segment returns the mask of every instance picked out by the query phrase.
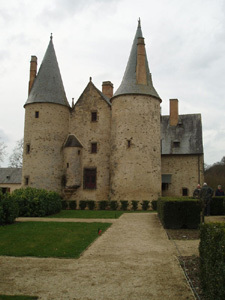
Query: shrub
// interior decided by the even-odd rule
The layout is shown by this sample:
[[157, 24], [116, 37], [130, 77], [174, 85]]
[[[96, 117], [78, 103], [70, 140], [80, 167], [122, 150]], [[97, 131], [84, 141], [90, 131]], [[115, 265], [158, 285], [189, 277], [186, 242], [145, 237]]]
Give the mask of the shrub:
[[77, 202], [75, 201], [69, 201], [69, 208], [73, 210], [76, 210], [77, 204]]
[[105, 201], [100, 201], [99, 204], [99, 209], [102, 210], [106, 210], [109, 204], [108, 201], [103, 200]]
[[87, 201], [85, 200], [80, 200], [79, 203], [79, 207], [81, 210], [85, 210], [85, 209], [87, 205]]
[[67, 201], [63, 200], [61, 201], [62, 209], [65, 210], [68, 208], [68, 204]]
[[225, 199], [225, 197], [223, 196], [215, 196], [217, 197], [212, 197], [212, 200], [210, 204], [210, 211], [211, 215], [224, 215], [225, 210], [224, 209], [223, 203]]
[[120, 201], [121, 205], [121, 210], [127, 210], [129, 203], [128, 201], [122, 200]]
[[200, 226], [200, 243], [199, 247], [200, 259], [200, 277], [203, 290], [205, 294], [209, 300], [221, 300], [225, 299], [225, 284], [224, 286], [225, 279], [225, 224], [214, 223], [205, 224]]
[[183, 228], [188, 228], [193, 229], [198, 227], [200, 223], [200, 216], [201, 208], [199, 200], [194, 199], [172, 198], [168, 198], [160, 198], [157, 203], [157, 208], [159, 217], [165, 229], [166, 228], [176, 229]]
[[138, 208], [138, 205], [139, 201], [133, 200], [131, 201], [132, 205], [132, 208], [135, 212]]
[[87, 203], [89, 210], [94, 210], [96, 205], [95, 201], [91, 200], [87, 201]]
[[11, 194], [14, 199], [18, 204], [19, 210], [19, 216], [24, 217], [42, 217], [47, 215], [54, 214], [60, 211], [62, 206], [61, 202], [61, 198], [58, 193], [42, 189], [38, 189], [29, 187], [27, 188], [23, 188], [16, 190]]
[[117, 210], [118, 206], [118, 202], [116, 201], [110, 201], [109, 205], [110, 203], [110, 209], [113, 210]]
[[152, 208], [153, 210], [157, 210], [157, 200], [153, 200], [151, 203]]
[[150, 201], [146, 200], [143, 200], [142, 204], [141, 202], [142, 208], [142, 210], [146, 210], [144, 211], [148, 210]]
[[14, 198], [9, 194], [2, 194], [1, 190], [0, 192], [0, 225], [12, 224], [18, 216], [19, 214], [18, 205]]

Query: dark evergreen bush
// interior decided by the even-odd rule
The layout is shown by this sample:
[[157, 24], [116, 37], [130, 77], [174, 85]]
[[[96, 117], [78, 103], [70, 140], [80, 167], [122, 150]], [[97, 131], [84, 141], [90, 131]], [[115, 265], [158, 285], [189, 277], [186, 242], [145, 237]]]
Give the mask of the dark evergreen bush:
[[77, 202], [75, 201], [69, 201], [69, 208], [72, 210], [76, 210], [77, 204]]
[[158, 215], [165, 229], [166, 228], [176, 229], [183, 228], [187, 228], [191, 229], [198, 228], [200, 221], [200, 216], [201, 208], [200, 203], [197, 199], [171, 198], [164, 197], [159, 199], [157, 203], [157, 207]]
[[128, 201], [122, 200], [120, 201], [121, 205], [121, 210], [127, 210], [129, 203]]
[[0, 192], [0, 225], [12, 224], [18, 216], [19, 214], [18, 205], [14, 198], [9, 194], [2, 194], [1, 190]]
[[135, 212], [138, 208], [138, 205], [139, 201], [133, 200], [131, 201], [132, 205], [132, 208]]
[[118, 202], [116, 201], [110, 201], [109, 205], [110, 203], [110, 209], [113, 210], [117, 210], [118, 206]]
[[142, 204], [141, 202], [142, 208], [142, 210], [146, 210], [144, 211], [148, 210], [150, 201], [146, 200], [143, 200]]
[[223, 196], [214, 196], [216, 197], [212, 197], [212, 200], [210, 204], [210, 214], [213, 215], [224, 215], [225, 210], [224, 209], [223, 203], [225, 199], [225, 197]]
[[91, 200], [87, 201], [87, 203], [89, 210], [94, 210], [96, 205], [95, 201]]
[[205, 294], [209, 300], [225, 300], [225, 237], [225, 224], [213, 223], [205, 224], [200, 226], [200, 243], [199, 247], [200, 259], [200, 275], [202, 287]]
[[157, 210], [157, 200], [153, 200], [151, 203], [152, 208], [153, 210]]
[[61, 209], [62, 205], [61, 202], [61, 198], [58, 193], [42, 189], [38, 189], [29, 187], [27, 188], [23, 188], [16, 190], [12, 193], [12, 196], [17, 203], [18, 203], [19, 211], [19, 216], [24, 217], [41, 217], [52, 214], [58, 213]]
[[79, 203], [79, 207], [81, 210], [85, 210], [85, 209], [87, 205], [87, 201], [85, 200], [80, 200]]
[[63, 210], [64, 210], [68, 209], [68, 205], [67, 201], [63, 200], [61, 201], [62, 209]]
[[104, 200], [103, 201], [99, 201], [99, 209], [102, 210], [106, 210], [109, 204], [109, 202]]

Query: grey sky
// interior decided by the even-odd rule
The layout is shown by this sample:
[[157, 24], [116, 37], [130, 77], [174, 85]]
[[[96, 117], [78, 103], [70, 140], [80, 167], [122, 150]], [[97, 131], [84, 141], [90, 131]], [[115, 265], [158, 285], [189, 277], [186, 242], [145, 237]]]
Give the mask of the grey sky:
[[6, 142], [9, 153], [23, 135], [24, 111], [23, 106], [27, 98], [30, 55], [37, 55], [39, 67], [49, 42], [50, 33], [53, 32], [53, 41], [67, 97], [69, 102], [74, 97], [76, 101], [86, 86], [91, 76], [95, 85], [101, 90], [102, 81], [111, 80], [116, 91], [122, 79], [137, 26], [137, 19], [141, 18], [142, 29], [145, 40], [149, 64], [155, 88], [162, 99], [162, 114], [169, 114], [169, 98], [179, 98], [179, 114], [196, 113], [202, 114], [205, 161], [208, 165], [218, 161], [225, 155], [225, 124], [224, 120], [225, 104], [224, 80], [225, 76], [225, 0], [214, 1], [210, 0], [103, 0], [40, 0], [36, 2], [25, 0], [9, 0], [0, 2], [0, 26], [1, 30], [0, 39], [0, 91], [1, 95], [0, 124], [0, 139]]

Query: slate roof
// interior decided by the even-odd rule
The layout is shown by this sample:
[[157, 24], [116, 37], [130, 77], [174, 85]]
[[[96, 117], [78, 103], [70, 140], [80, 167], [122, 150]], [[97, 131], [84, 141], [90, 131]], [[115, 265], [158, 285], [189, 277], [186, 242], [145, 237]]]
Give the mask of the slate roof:
[[50, 41], [38, 73], [36, 77], [25, 105], [32, 103], [38, 103], [42, 102], [47, 103], [53, 103], [68, 106], [69, 108], [69, 104], [67, 100], [62, 80], [57, 60], [52, 40], [52, 36]]
[[0, 168], [0, 183], [3, 184], [20, 184], [22, 181], [22, 168]]
[[67, 139], [64, 145], [64, 147], [83, 147], [76, 137], [74, 136], [76, 135], [71, 134], [69, 135], [68, 135]]
[[203, 154], [202, 128], [201, 118], [201, 114], [189, 114], [185, 115], [179, 115], [179, 120], [177, 126], [169, 126], [169, 116], [161, 116], [161, 136], [162, 144], [161, 142], [162, 147], [161, 151], [162, 155], [175, 154]]
[[138, 23], [138, 27], [136, 33], [131, 50], [129, 58], [127, 65], [121, 84], [113, 96], [113, 97], [118, 96], [124, 94], [143, 94], [150, 95], [152, 96], [160, 99], [160, 98], [157, 92], [153, 86], [151, 75], [149, 69], [147, 57], [147, 54], [146, 57], [146, 67], [147, 85], [141, 84], [137, 84], [136, 76], [137, 54], [137, 47], [138, 39], [139, 37], [143, 37], [141, 28], [140, 21]]

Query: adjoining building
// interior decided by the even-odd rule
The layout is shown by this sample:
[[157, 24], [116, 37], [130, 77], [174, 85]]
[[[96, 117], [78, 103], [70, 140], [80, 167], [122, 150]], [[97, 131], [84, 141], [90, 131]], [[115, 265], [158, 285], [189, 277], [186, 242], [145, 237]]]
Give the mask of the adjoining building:
[[22, 175], [22, 169], [20, 168], [0, 168], [0, 191], [3, 193], [10, 193], [17, 189], [21, 187]]
[[170, 99], [170, 116], [160, 116], [160, 109], [161, 99], [153, 85], [152, 78], [149, 68], [141, 26], [139, 21], [126, 69], [121, 84], [114, 94], [113, 85], [109, 80], [103, 82], [101, 91], [94, 85], [91, 78], [78, 100], [70, 106], [66, 96], [51, 36], [48, 47], [41, 65], [37, 74], [37, 56], [31, 56], [29, 91], [29, 95], [25, 105], [25, 119], [22, 185], [57, 191], [63, 194], [66, 200], [156, 200], [160, 195], [173, 196], [190, 196], [197, 184], [203, 182], [203, 151], [201, 114], [178, 115], [178, 99]]

